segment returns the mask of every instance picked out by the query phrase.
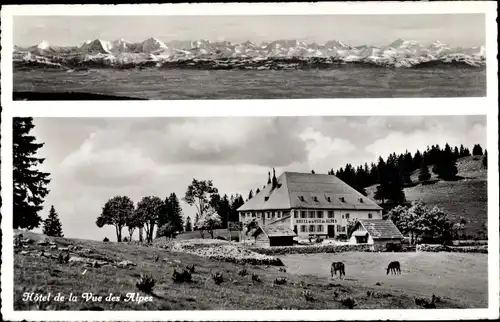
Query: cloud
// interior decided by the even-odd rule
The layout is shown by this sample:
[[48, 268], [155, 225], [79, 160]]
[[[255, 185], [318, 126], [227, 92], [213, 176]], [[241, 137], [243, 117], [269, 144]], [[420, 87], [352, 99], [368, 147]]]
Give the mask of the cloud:
[[[46, 218], [50, 205], [54, 205], [60, 216], [66, 237], [101, 239], [105, 236], [112, 239], [115, 231], [109, 227], [98, 229], [95, 222], [106, 200], [118, 195], [128, 195], [135, 203], [145, 196], [156, 195], [164, 199], [173, 192], [181, 199], [192, 180], [212, 180], [221, 193], [248, 195], [248, 191], [260, 188], [266, 183], [268, 171], [275, 167], [277, 175], [284, 171], [292, 171], [326, 173], [331, 167], [335, 170], [349, 163], [355, 165], [373, 161], [380, 155], [396, 152], [423, 150], [428, 145], [449, 143], [453, 145], [463, 144], [471, 148], [475, 143], [486, 144], [485, 117], [470, 116], [420, 117], [312, 117], [182, 118], [38, 118], [34, 120], [37, 140], [45, 143], [39, 154], [47, 159], [41, 170], [51, 173], [50, 191], [41, 215]], [[195, 209], [180, 201], [185, 216], [194, 216]]]

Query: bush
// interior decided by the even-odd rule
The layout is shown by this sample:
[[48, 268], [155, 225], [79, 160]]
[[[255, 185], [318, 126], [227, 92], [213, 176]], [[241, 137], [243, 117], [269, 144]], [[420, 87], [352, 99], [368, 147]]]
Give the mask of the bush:
[[305, 301], [314, 301], [314, 297], [313, 297], [311, 292], [309, 290], [305, 290], [302, 292], [302, 296], [307, 300]]
[[258, 275], [254, 273], [253, 272], [251, 276], [252, 280], [253, 281], [258, 282], [262, 282], [261, 281]]
[[273, 256], [291, 254], [299, 254], [322, 253], [338, 253], [342, 252], [363, 251], [372, 251], [372, 245], [362, 244], [357, 244], [355, 245], [316, 245], [294, 246], [286, 246], [264, 247], [251, 247], [250, 249], [255, 252], [262, 254]]
[[472, 253], [488, 253], [488, 245], [478, 246], [460, 246], [454, 247], [443, 245], [420, 244], [416, 246], [416, 251], [427, 252], [449, 252]]
[[217, 273], [212, 273], [211, 276], [215, 283], [215, 284], [220, 285], [222, 282], [223, 284], [223, 276], [221, 272], [215, 272]]
[[341, 302], [342, 305], [350, 309], [352, 309], [357, 305], [355, 301], [355, 300], [350, 297], [344, 298]]
[[106, 236], [103, 240], [103, 242], [109, 242], [109, 240]]
[[275, 279], [273, 283], [273, 284], [278, 285], [282, 285], [286, 284], [287, 281], [285, 277], [279, 277]]
[[248, 274], [247, 269], [244, 268], [238, 271], [238, 275], [243, 276], [249, 275]]
[[175, 268], [172, 275], [172, 277], [173, 281], [177, 283], [188, 282], [190, 282], [192, 279], [192, 275], [190, 271], [186, 269], [184, 269], [180, 274]]
[[142, 275], [141, 273], [141, 276], [136, 283], [136, 287], [141, 291], [145, 293], [150, 294], [152, 293], [152, 290], [155, 285], [156, 281], [155, 280], [152, 276]]

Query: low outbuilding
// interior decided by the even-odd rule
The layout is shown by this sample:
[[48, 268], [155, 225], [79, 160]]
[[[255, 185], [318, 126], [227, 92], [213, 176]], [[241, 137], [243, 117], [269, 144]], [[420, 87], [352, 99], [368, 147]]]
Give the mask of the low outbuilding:
[[350, 236], [349, 242], [353, 244], [369, 244], [373, 245], [373, 250], [377, 251], [394, 250], [400, 250], [404, 239], [403, 235], [391, 220], [374, 219], [368, 220], [358, 220], [353, 229]]
[[282, 246], [292, 246], [294, 241], [292, 239], [298, 235], [294, 231], [284, 226], [278, 225], [270, 225], [266, 226], [260, 226], [254, 230], [250, 235], [255, 238], [255, 246], [259, 247]]

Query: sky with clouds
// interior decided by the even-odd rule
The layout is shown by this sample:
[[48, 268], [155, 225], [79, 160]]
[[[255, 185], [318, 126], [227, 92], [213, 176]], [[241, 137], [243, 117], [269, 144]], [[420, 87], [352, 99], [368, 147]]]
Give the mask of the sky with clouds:
[[224, 16], [14, 16], [14, 44], [20, 46], [29, 46], [37, 44], [44, 40], [55, 45], [77, 45], [93, 39], [113, 40], [123, 38], [132, 42], [139, 42], [151, 37], [156, 37], [162, 41], [181, 40], [194, 40], [205, 39], [214, 41], [227, 40], [233, 42], [242, 42], [249, 40], [256, 42], [271, 41], [282, 39], [294, 39], [312, 42], [325, 42], [333, 39], [342, 41], [354, 46], [363, 45], [387, 45], [398, 38], [416, 40], [427, 44], [437, 39], [449, 45], [468, 47], [485, 45], [485, 19], [483, 14], [407, 14], [403, 15], [284, 15]]
[[[46, 145], [39, 150], [39, 156], [47, 159], [40, 169], [51, 173], [50, 193], [46, 199], [45, 208], [40, 214], [46, 219], [50, 205], [54, 205], [62, 222], [66, 237], [101, 240], [106, 236], [112, 240], [116, 239], [113, 227], [99, 228], [94, 224], [105, 202], [116, 195], [128, 195], [136, 204], [143, 196], [156, 195], [164, 198], [173, 192], [181, 199], [192, 179], [204, 180], [211, 179], [222, 194], [240, 193], [246, 197], [250, 189], [254, 191], [266, 183], [268, 171], [275, 167], [278, 176], [283, 170], [325, 173], [332, 168], [337, 169], [348, 162], [355, 165], [375, 161], [379, 155], [386, 157], [389, 153], [422, 150], [428, 145], [448, 143], [453, 146], [463, 144], [471, 148], [476, 142], [486, 147], [486, 118], [482, 116], [429, 116], [323, 117], [308, 117], [142, 118], [35, 118], [33, 134]], [[184, 215], [194, 217], [195, 209], [181, 201]]]

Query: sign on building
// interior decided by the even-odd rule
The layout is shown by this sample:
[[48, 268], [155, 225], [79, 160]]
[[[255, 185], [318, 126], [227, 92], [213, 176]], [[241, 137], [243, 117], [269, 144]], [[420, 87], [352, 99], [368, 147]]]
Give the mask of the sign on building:
[[243, 229], [243, 227], [242, 222], [229, 222], [229, 231], [242, 231]]

